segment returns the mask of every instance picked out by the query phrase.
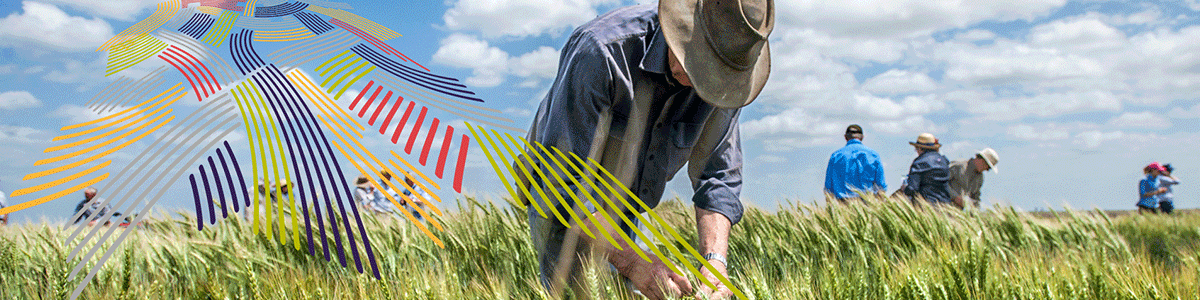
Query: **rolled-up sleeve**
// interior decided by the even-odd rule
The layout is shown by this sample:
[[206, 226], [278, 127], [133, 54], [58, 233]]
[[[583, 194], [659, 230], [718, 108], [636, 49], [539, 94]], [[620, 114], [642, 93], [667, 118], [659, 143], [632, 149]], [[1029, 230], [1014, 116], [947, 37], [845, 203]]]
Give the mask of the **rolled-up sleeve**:
[[[740, 133], [738, 127], [738, 109], [719, 109], [714, 111], [699, 145], [715, 145], [715, 147], [705, 147], [695, 149], [688, 163], [689, 173], [694, 192], [693, 199], [695, 207], [719, 213], [727, 217], [733, 225], [738, 223], [743, 216], [744, 208], [740, 198], [742, 183], [742, 153], [740, 145]], [[719, 130], [722, 123], [726, 124], [724, 130]], [[724, 123], [718, 120], [729, 120]]]

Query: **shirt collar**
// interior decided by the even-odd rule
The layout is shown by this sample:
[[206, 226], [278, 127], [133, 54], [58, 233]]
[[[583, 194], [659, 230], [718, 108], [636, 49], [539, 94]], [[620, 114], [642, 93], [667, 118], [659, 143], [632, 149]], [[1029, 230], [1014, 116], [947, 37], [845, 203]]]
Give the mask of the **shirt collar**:
[[654, 30], [655, 32], [647, 43], [644, 56], [640, 64], [640, 68], [648, 72], [663, 74], [670, 74], [667, 62], [668, 48], [660, 26], [655, 26]]
[[856, 139], [849, 139], [851, 140], [847, 141], [847, 145], [858, 144], [862, 144], [862, 142], [860, 140]]

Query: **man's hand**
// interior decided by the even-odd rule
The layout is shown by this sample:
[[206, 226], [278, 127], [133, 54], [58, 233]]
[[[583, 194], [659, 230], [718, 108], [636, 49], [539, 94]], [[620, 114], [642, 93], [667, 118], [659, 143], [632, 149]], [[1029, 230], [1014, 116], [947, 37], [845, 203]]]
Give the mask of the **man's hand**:
[[614, 263], [617, 267], [620, 274], [630, 279], [633, 285], [644, 295], [652, 300], [671, 299], [684, 295], [691, 295], [695, 292], [687, 279], [673, 272], [658, 257], [650, 256], [652, 261], [648, 262], [635, 255], [631, 255], [629, 250], [614, 252], [614, 258], [609, 261], [620, 261], [624, 263]]
[[961, 209], [965, 208], [965, 206], [964, 199], [960, 196], [955, 196], [952, 200], [953, 204], [958, 208]]
[[[697, 284], [700, 285], [700, 294], [705, 295], [711, 300], [726, 299], [733, 295], [732, 291], [721, 282], [716, 275], [711, 272], [708, 267], [703, 267], [700, 272], [708, 282], [713, 283], [717, 288], [715, 291], [702, 282]], [[715, 267], [717, 272], [724, 277], [728, 278], [726, 267], [723, 263], [715, 260], [710, 260], [707, 262]]]

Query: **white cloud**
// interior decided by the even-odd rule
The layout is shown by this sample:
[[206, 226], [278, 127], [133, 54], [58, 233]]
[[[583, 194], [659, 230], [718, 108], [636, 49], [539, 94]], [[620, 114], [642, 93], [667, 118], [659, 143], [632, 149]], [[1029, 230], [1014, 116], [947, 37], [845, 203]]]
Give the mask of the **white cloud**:
[[34, 66], [32, 67], [26, 68], [23, 72], [23, 73], [28, 74], [32, 74], [44, 72], [46, 68], [43, 66]]
[[[82, 91], [104, 83], [113, 78], [105, 78], [103, 71], [106, 64], [104, 57], [97, 57], [97, 59], [87, 62], [70, 59], [64, 60], [61, 69], [51, 70], [43, 75], [42, 79], [53, 82], [68, 84], [79, 84], [78, 90]], [[130, 68], [127, 72], [136, 68]], [[126, 77], [141, 78], [131, 76]]]
[[525, 54], [515, 57], [510, 56], [506, 51], [492, 45], [488, 42], [469, 35], [455, 33], [441, 41], [441, 47], [433, 54], [433, 61], [439, 63], [455, 67], [473, 69], [473, 76], [465, 79], [466, 84], [481, 87], [493, 87], [502, 84], [508, 75], [518, 76], [527, 79], [517, 86], [535, 88], [542, 78], [553, 78], [556, 74], [559, 51], [550, 47], [544, 46]]
[[1101, 21], [1098, 15], [1092, 14], [1082, 18], [1058, 20], [1032, 29], [1027, 38], [1032, 45], [1044, 47], [1069, 48], [1084, 50], [1109, 49], [1124, 46], [1125, 36], [1121, 31]]
[[937, 88], [937, 83], [927, 75], [923, 73], [906, 70], [892, 69], [869, 79], [862, 84], [862, 89], [877, 94], [900, 94], [914, 92], [926, 92], [931, 91]]
[[1007, 135], [1011, 138], [1023, 141], [1053, 141], [1064, 140], [1070, 137], [1070, 130], [1056, 124], [1049, 124], [1038, 126], [1023, 124], [1017, 124], [1007, 129]]
[[452, 7], [446, 11], [443, 17], [446, 27], [452, 30], [470, 30], [479, 32], [486, 37], [512, 36], [517, 37], [538, 36], [544, 34], [556, 35], [563, 30], [569, 29], [595, 18], [598, 14], [597, 7], [601, 5], [619, 3], [615, 0], [459, 0], [451, 2]]
[[1101, 145], [1106, 142], [1120, 139], [1126, 135], [1121, 131], [1101, 132], [1103, 131], [1087, 131], [1075, 135], [1075, 139], [1074, 144], [1090, 149], [1099, 147]]
[[1029, 97], [1013, 99], [1001, 99], [994, 101], [975, 101], [967, 106], [967, 111], [990, 120], [1015, 120], [1029, 116], [1048, 117], [1055, 117], [1067, 114], [1101, 111], [1119, 111], [1122, 107], [1122, 101], [1107, 91], [1093, 91], [1095, 92], [1071, 93], [1044, 93]]
[[1163, 129], [1171, 127], [1171, 122], [1163, 116], [1147, 111], [1138, 113], [1126, 112], [1110, 120], [1108, 124], [1122, 128], [1136, 128], [1159, 129]]
[[4, 65], [0, 65], [0, 74], [7, 74], [12, 73], [16, 70], [16, 66], [11, 64], [8, 64]]
[[974, 29], [961, 34], [956, 35], [955, 37], [962, 40], [967, 41], [980, 41], [991, 40], [996, 38], [996, 34], [991, 31], [979, 29]]
[[1177, 108], [1171, 110], [1168, 114], [1171, 118], [1182, 119], [1189, 119], [1200, 118], [1200, 104], [1197, 104], [1189, 109]]
[[98, 113], [86, 107], [71, 104], [67, 104], [61, 106], [48, 114], [50, 116], [65, 119], [70, 124], [77, 124], [96, 120], [126, 109], [128, 107], [118, 107], [102, 113]]
[[29, 1], [23, 1], [22, 6], [23, 13], [13, 13], [0, 20], [0, 46], [9, 47], [23, 47], [34, 45], [60, 51], [93, 51], [113, 35], [111, 26], [103, 20], [97, 18], [89, 19], [69, 15], [53, 5]]
[[8, 143], [25, 144], [27, 145], [42, 142], [44, 139], [35, 137], [47, 134], [44, 131], [28, 127], [20, 126], [0, 125], [0, 142]]
[[41, 102], [28, 91], [9, 91], [7, 92], [0, 93], [0, 110], [15, 110], [27, 108], [37, 107], [41, 105]]
[[42, 0], [48, 2], [66, 5], [91, 15], [124, 21], [133, 21], [135, 17], [141, 13], [154, 8], [157, 3], [164, 2], [160, 0], [107, 0], [103, 1], [87, 0]]
[[777, 20], [788, 25], [803, 27], [815, 27], [840, 36], [891, 37], [904, 37], [930, 33], [936, 30], [963, 26], [987, 19], [1002, 20], [1029, 19], [1046, 14], [1052, 10], [1065, 4], [1067, 0], [1023, 0], [1004, 2], [980, 1], [932, 1], [910, 0], [827, 1], [811, 0], [799, 0], [795, 1], [776, 1]]

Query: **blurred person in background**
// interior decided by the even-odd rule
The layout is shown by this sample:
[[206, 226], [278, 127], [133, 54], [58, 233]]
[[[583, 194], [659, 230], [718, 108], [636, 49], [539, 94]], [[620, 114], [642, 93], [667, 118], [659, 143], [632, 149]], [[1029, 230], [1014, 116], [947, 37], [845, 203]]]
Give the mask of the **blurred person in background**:
[[989, 170], [998, 172], [995, 166], [998, 162], [998, 153], [989, 147], [978, 152], [974, 158], [970, 159], [951, 162], [949, 166], [950, 180], [950, 190], [952, 197], [952, 201], [956, 206], [963, 207], [970, 204], [977, 208], [979, 207], [981, 198], [981, 190], [984, 178], [983, 173]]
[[374, 213], [378, 215], [391, 214], [393, 205], [386, 198], [383, 191], [376, 189], [370, 182], [369, 178], [364, 174], [357, 177], [355, 184], [356, 186], [354, 194], [355, 200], [359, 203], [362, 210]]
[[415, 185], [415, 183], [411, 177], [406, 176], [405, 180], [405, 184], [415, 191], [415, 194], [406, 189], [403, 194], [410, 199], [403, 206], [411, 212], [418, 221], [423, 220], [423, 216], [417, 208], [427, 212], [426, 208], [427, 202], [430, 198], [430, 194], [426, 191]]
[[[102, 217], [110, 211], [111, 207], [103, 197], [96, 197], [97, 191], [94, 187], [87, 187], [84, 191], [85, 198], [78, 203], [74, 211], [75, 217], [72, 223], [77, 224], [83, 221], [87, 221], [89, 225], [93, 225], [98, 221], [97, 219]], [[104, 225], [108, 225], [110, 220], [105, 220]], [[122, 215], [118, 212], [112, 216], [119, 216]]]
[[845, 146], [839, 149], [832, 154], [828, 162], [825, 180], [825, 192], [843, 203], [847, 203], [851, 199], [859, 199], [859, 192], [866, 193], [874, 193], [886, 191], [887, 187], [882, 164], [877, 152], [863, 145], [862, 141], [864, 136], [861, 126], [854, 124], [847, 127], [844, 136], [847, 142]]
[[1165, 190], [1164, 192], [1158, 195], [1159, 199], [1159, 210], [1164, 213], [1171, 214], [1175, 207], [1174, 203], [1173, 186], [1179, 184], [1179, 180], [1175, 177], [1172, 174], [1174, 168], [1169, 163], [1162, 166], [1161, 174], [1158, 177], [1159, 188]]
[[1143, 171], [1146, 177], [1139, 182], [1139, 200], [1137, 203], [1139, 213], [1158, 213], [1158, 195], [1166, 192], [1166, 189], [1160, 187], [1158, 178], [1164, 170], [1158, 162], [1154, 162], [1144, 167]]
[[909, 173], [901, 189], [915, 204], [918, 195], [930, 204], [953, 204], [949, 184], [949, 164], [947, 159], [938, 152], [941, 145], [933, 134], [927, 133], [921, 133], [915, 141], [910, 143], [918, 154], [910, 167]]
[[[2, 191], [0, 191], [0, 209], [7, 207], [6, 196], [6, 194]], [[8, 224], [9, 214], [0, 214], [0, 225], [6, 225]]]

